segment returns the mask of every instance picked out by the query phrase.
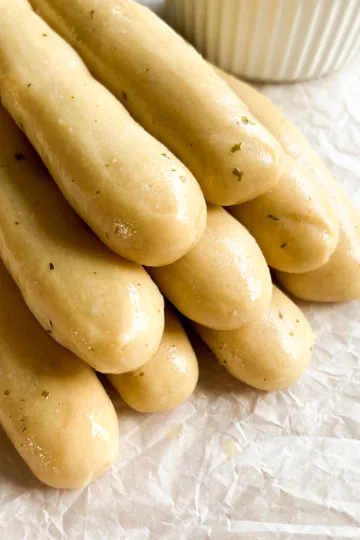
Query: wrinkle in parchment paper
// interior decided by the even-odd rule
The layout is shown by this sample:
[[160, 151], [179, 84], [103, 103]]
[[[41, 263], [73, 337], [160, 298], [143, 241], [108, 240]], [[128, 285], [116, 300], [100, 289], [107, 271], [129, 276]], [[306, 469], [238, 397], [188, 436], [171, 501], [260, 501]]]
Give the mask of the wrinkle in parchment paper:
[[[225, 540], [250, 539], [263, 540], [360, 538], [360, 302], [350, 304], [325, 306], [301, 303], [318, 337], [311, 365], [302, 379], [289, 390], [271, 393], [252, 390], [231, 377], [197, 338], [193, 337], [200, 364], [200, 380], [194, 396], [186, 403], [169, 413], [149, 415], [133, 412], [110, 390], [118, 412], [121, 435], [119, 460], [106, 474], [84, 490], [63, 492], [44, 487], [36, 480], [16, 453], [4, 433], [0, 430], [0, 537], [9, 540], [119, 540]], [[263, 91], [289, 114], [321, 155], [332, 172], [360, 206], [360, 58], [356, 64], [326, 78], [303, 84], [263, 87]]]

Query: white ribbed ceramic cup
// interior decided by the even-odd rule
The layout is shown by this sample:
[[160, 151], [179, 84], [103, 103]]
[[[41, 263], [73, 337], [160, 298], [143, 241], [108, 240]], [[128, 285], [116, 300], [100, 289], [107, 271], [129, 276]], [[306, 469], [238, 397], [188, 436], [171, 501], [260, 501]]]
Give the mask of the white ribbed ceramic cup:
[[315, 78], [338, 69], [352, 60], [360, 49], [360, 0], [166, 0], [167, 20], [210, 61], [219, 66], [225, 70], [249, 79], [267, 81], [291, 81]]

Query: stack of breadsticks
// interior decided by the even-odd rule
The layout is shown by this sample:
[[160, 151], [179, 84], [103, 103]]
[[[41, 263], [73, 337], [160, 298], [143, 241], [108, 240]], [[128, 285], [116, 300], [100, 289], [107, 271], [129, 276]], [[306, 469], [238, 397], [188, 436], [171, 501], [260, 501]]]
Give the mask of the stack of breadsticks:
[[105, 373], [129, 406], [144, 412], [165, 411], [188, 399], [197, 384], [198, 370], [196, 356], [177, 316], [168, 304], [164, 310], [163, 294], [193, 325], [196, 331], [233, 376], [257, 388], [267, 390], [284, 388], [297, 380], [310, 360], [314, 335], [299, 308], [272, 283], [268, 264], [282, 287], [303, 300], [340, 302], [360, 298], [360, 263], [359, 214], [298, 131], [269, 100], [245, 84], [214, 69], [155, 15], [130, 0], [30, 0], [0, 0], [0, 259], [0, 422], [23, 458], [42, 482], [65, 489], [84, 486], [116, 460], [119, 428], [115, 411], [94, 370]]

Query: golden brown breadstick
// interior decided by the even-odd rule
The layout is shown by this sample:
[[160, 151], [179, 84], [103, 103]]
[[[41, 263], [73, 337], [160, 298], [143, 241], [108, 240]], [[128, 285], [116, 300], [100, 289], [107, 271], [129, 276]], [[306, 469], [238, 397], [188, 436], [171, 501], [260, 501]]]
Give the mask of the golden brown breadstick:
[[39, 480], [51, 486], [64, 489], [84, 488], [88, 483], [101, 474], [114, 462], [118, 453], [118, 421], [113, 405], [93, 370], [78, 358], [55, 342], [40, 326], [27, 308], [15, 284], [0, 260], [0, 422], [19, 453]]
[[277, 129], [273, 119], [269, 121], [275, 113], [269, 104], [269, 100], [252, 87], [217, 69], [217, 71], [247, 105], [252, 113], [276, 136], [281, 138], [285, 155], [283, 159], [283, 171], [279, 182], [268, 192], [247, 203], [229, 208], [230, 212], [245, 226], [258, 242], [269, 265], [276, 269], [293, 273], [299, 273], [315, 269], [326, 263], [338, 244], [339, 228], [338, 219], [327, 191], [317, 177], [292, 156], [288, 150], [286, 134], [283, 134], [283, 123], [279, 121]]
[[288, 387], [300, 377], [310, 361], [314, 337], [307, 321], [300, 309], [278, 289], [274, 286], [271, 304], [262, 316], [237, 330], [229, 331], [218, 331], [206, 328], [199, 325], [194, 325], [196, 330], [221, 363], [233, 376], [250, 385], [263, 390], [274, 390]]
[[10, 4], [0, 0], [0, 92], [2, 103], [25, 133], [42, 158], [66, 198], [76, 211], [108, 247], [122, 256], [141, 264], [155, 265], [168, 264], [184, 255], [197, 241], [205, 230], [206, 206], [200, 187], [186, 167], [161, 144], [137, 124], [115, 97], [92, 77], [76, 52], [39, 17], [25, 0], [12, 0]]
[[221, 330], [232, 330], [262, 315], [271, 300], [272, 286], [269, 271], [260, 249], [248, 231], [222, 208], [209, 205], [206, 231], [196, 246], [186, 255], [171, 265], [159, 268], [153, 268], [149, 271], [162, 292], [175, 306], [179, 311], [192, 320], [209, 327]]
[[280, 177], [282, 152], [277, 142], [261, 125], [247, 122], [245, 118], [253, 119], [246, 106], [223, 82], [193, 48], [148, 9], [131, 0], [32, 0], [32, 4], [54, 29], [67, 39], [83, 57], [96, 76], [120, 99], [130, 112], [146, 129], [170, 148], [192, 172], [200, 184], [208, 202], [220, 205], [229, 205], [251, 199], [269, 190]]
[[135, 369], [152, 357], [160, 343], [164, 324], [163, 299], [157, 288], [143, 268], [112, 253], [97, 239], [65, 201], [31, 146], [3, 108], [0, 106], [0, 255], [21, 291], [27, 304], [42, 326], [59, 342], [98, 370], [104, 372], [119, 373]]
[[152, 358], [143, 366], [132, 372], [119, 375], [110, 375], [109, 379], [126, 403], [137, 411], [150, 413], [170, 410], [188, 399], [194, 390], [198, 379], [198, 365], [195, 353], [177, 316], [168, 305], [165, 311], [165, 327], [163, 336], [160, 346]]

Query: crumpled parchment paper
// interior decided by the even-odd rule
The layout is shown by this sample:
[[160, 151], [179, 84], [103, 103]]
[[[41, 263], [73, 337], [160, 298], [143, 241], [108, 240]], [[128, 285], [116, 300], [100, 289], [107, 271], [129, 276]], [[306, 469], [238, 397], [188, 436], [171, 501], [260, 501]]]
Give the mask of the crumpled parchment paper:
[[[253, 390], [232, 378], [198, 340], [194, 341], [200, 362], [201, 374], [196, 392], [190, 400], [170, 413], [147, 415], [133, 412], [112, 392], [118, 413], [121, 433], [119, 459], [114, 467], [83, 491], [62, 492], [41, 486], [12, 447], [4, 433], [0, 430], [0, 538], [5, 540], [184, 540], [291, 539], [312, 540], [360, 538], [360, 301], [351, 304], [323, 306], [301, 303], [318, 337], [311, 366], [300, 381], [287, 391], [268, 393]], [[321, 155], [332, 172], [360, 206], [360, 57], [355, 64], [321, 80], [295, 85], [267, 86], [262, 89], [292, 117]], [[161, 1], [151, 0], [157, 8]]]

